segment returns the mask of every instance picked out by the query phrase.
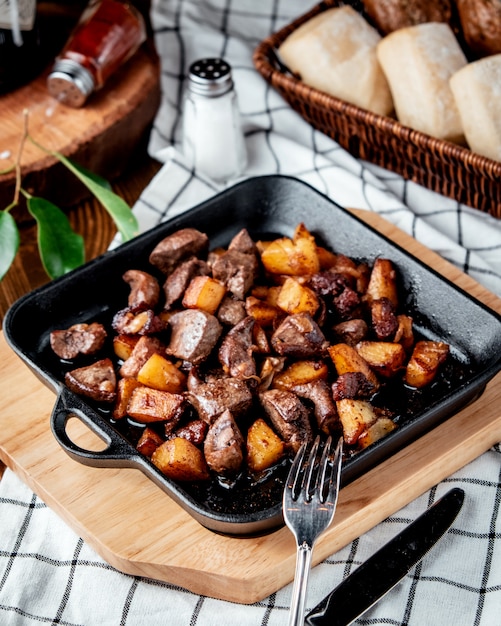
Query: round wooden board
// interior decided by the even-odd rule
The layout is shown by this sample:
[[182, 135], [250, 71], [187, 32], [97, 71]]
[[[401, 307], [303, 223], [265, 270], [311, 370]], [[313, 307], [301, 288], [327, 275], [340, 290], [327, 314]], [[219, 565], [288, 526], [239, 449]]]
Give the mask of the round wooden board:
[[[29, 84], [0, 98], [0, 171], [4, 172], [15, 163], [25, 123], [25, 111], [28, 112], [29, 131], [34, 140], [46, 148], [64, 154], [90, 170], [111, 180], [120, 174], [130, 161], [136, 149], [145, 139], [160, 103], [160, 87], [158, 58], [152, 48], [146, 45], [123, 67], [112, 77], [102, 90], [93, 94], [84, 107], [77, 109], [70, 108], [58, 102], [47, 93], [46, 80], [50, 68]], [[88, 195], [87, 191], [58, 161], [27, 140], [21, 158], [22, 186], [31, 193], [50, 200], [60, 206], [71, 206]], [[0, 209], [12, 202], [15, 184], [15, 171], [0, 174]], [[23, 218], [25, 212], [21, 209], [14, 214], [17, 219]]]

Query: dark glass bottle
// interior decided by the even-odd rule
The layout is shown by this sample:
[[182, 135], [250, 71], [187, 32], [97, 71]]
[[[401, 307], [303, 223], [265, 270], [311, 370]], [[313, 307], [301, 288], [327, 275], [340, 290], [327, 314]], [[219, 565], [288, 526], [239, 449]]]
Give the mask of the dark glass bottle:
[[37, 17], [37, 8], [35, 0], [0, 0], [0, 94], [13, 89], [29, 81], [36, 76], [40, 69], [40, 60], [39, 49], [41, 44], [39, 25]]

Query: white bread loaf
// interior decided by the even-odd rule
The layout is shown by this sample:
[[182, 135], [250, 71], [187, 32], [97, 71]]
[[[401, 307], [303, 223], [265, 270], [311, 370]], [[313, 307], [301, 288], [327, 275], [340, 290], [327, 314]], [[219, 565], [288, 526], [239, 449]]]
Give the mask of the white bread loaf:
[[450, 77], [468, 62], [458, 43], [451, 28], [445, 23], [431, 23], [420, 24], [395, 31], [387, 36], [378, 44], [377, 55], [390, 87], [398, 120], [403, 124], [437, 138], [462, 143], [464, 139], [461, 121], [449, 83]]
[[299, 74], [304, 83], [362, 108], [384, 115], [389, 114], [393, 109], [392, 99], [387, 83], [376, 58], [376, 47], [381, 38], [375, 29], [367, 23], [363, 17], [351, 7], [347, 5], [326, 10], [305, 23], [293, 32], [282, 44], [279, 49], [279, 56], [291, 70]]
[[462, 121], [465, 137], [472, 151], [501, 162], [501, 54], [496, 54], [471, 63], [458, 71], [450, 78], [450, 84]]

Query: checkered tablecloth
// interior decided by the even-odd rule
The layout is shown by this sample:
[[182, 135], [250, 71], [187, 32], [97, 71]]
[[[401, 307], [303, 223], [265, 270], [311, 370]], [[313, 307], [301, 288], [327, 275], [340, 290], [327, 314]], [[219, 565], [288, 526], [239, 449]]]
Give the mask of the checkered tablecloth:
[[[162, 103], [151, 134], [150, 153], [165, 164], [134, 207], [144, 230], [206, 199], [222, 189], [187, 166], [180, 151], [181, 100], [187, 68], [194, 59], [212, 56], [223, 57], [231, 63], [243, 120], [249, 161], [244, 177], [280, 173], [303, 179], [342, 205], [376, 211], [476, 279], [490, 290], [501, 296], [501, 222], [401, 179], [393, 174], [353, 158], [330, 139], [309, 127], [261, 78], [252, 65], [252, 51], [262, 39], [307, 10], [314, 3], [297, 0], [155, 0], [151, 8], [157, 46], [162, 60]], [[255, 605], [240, 605], [199, 596], [173, 585], [122, 574], [109, 566], [8, 469], [0, 481], [0, 622], [2, 626], [49, 624], [69, 626], [236, 626], [279, 626], [286, 624], [291, 592], [290, 584]], [[490, 626], [501, 624], [501, 449], [499, 444], [313, 569], [306, 608], [312, 608], [328, 591], [452, 486], [462, 487], [467, 495], [463, 509], [447, 535], [387, 597], [356, 622], [361, 625], [422, 626]]]

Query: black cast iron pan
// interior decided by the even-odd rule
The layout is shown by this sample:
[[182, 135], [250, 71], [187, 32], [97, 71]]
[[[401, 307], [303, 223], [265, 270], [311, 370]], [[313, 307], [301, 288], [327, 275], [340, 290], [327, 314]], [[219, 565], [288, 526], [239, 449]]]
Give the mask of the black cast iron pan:
[[[122, 279], [123, 272], [133, 268], [152, 272], [147, 258], [154, 246], [167, 235], [186, 226], [195, 227], [209, 235], [212, 247], [225, 246], [241, 228], [246, 227], [254, 238], [292, 236], [298, 223], [303, 222], [319, 241], [336, 252], [371, 263], [379, 256], [390, 258], [397, 266], [405, 301], [402, 308], [413, 316], [415, 327], [423, 337], [448, 342], [453, 359], [432, 387], [420, 392], [394, 391], [387, 398], [398, 410], [398, 428], [376, 444], [346, 459], [343, 466], [342, 485], [350, 482], [443, 421], [480, 395], [486, 384], [501, 368], [501, 317], [471, 297], [360, 220], [305, 183], [284, 176], [268, 176], [246, 180], [57, 280], [24, 296], [10, 308], [4, 322], [4, 333], [9, 344], [41, 381], [55, 391], [57, 398], [51, 419], [51, 427], [60, 445], [74, 460], [96, 467], [133, 467], [142, 471], [204, 526], [219, 533], [246, 536], [268, 532], [282, 524], [281, 499], [283, 480], [288, 468], [286, 463], [259, 484], [239, 484], [237, 489], [224, 489], [216, 483], [203, 488], [177, 484], [163, 476], [148, 459], [136, 452], [133, 432], [112, 421], [103, 409], [71, 393], [63, 384], [65, 367], [49, 347], [49, 332], [80, 322], [101, 321], [109, 324], [113, 316], [127, 301], [129, 287]], [[99, 453], [84, 450], [73, 443], [65, 430], [69, 417], [77, 417], [106, 442], [107, 448]]]

